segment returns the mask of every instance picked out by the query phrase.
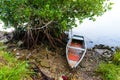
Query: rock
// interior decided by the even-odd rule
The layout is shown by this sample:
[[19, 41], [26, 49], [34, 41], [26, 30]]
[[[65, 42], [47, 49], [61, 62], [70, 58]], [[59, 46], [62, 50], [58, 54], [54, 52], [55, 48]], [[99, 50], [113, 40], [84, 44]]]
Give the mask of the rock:
[[21, 57], [20, 53], [17, 52], [16, 54], [16, 58], [19, 59]]
[[109, 53], [111, 52], [104, 52], [102, 56], [105, 58], [109, 58], [113, 55]]
[[94, 51], [98, 54], [102, 55], [104, 51], [103, 49], [94, 49]]
[[11, 32], [6, 32], [0, 31], [0, 42], [5, 42], [5, 43], [11, 40], [12, 40], [13, 36], [13, 33]]
[[16, 56], [20, 56], [20, 53], [16, 53]]
[[100, 49], [104, 47], [105, 46], [101, 44], [100, 45], [96, 45], [92, 48], [97, 49], [95, 48]]
[[94, 52], [95, 50], [96, 54], [100, 54], [102, 57], [106, 58], [110, 58], [113, 54], [113, 52], [107, 49], [95, 49]]
[[94, 46], [93, 51], [97, 54], [99, 54], [101, 59], [105, 61], [110, 61], [112, 58], [115, 51], [115, 48], [113, 47], [111, 47], [100, 44], [101, 45], [95, 45], [95, 48]]
[[4, 36], [4, 32], [0, 31], [0, 38]]
[[103, 54], [104, 52], [113, 53], [115, 52], [115, 48], [113, 47], [111, 47], [100, 44], [101, 45], [95, 45], [93, 49], [96, 53]]
[[13, 36], [13, 33], [11, 32], [5, 32], [4, 37], [5, 35], [8, 41], [12, 40]]
[[21, 47], [23, 45], [23, 41], [18, 41], [17, 44], [18, 47]]
[[7, 36], [0, 36], [0, 42], [4, 42], [2, 43], [7, 42], [8, 42], [7, 38], [5, 37]]
[[96, 45], [92, 48], [95, 49], [105, 49], [112, 50], [113, 47], [106, 46], [102, 44], [98, 45]]
[[49, 62], [46, 60], [42, 60], [40, 63], [42, 67], [50, 68]]

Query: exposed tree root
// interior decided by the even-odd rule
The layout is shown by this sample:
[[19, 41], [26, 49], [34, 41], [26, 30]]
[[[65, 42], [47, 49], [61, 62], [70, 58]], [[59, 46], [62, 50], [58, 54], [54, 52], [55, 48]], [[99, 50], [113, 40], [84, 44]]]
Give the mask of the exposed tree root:
[[[35, 48], [35, 46], [41, 43], [47, 44], [49, 47], [56, 48], [65, 46], [66, 42], [65, 44], [66, 41], [65, 41], [67, 37], [65, 33], [61, 32], [60, 31], [59, 27], [54, 27], [59, 25], [58, 24], [58, 23], [54, 21], [47, 21], [49, 22], [44, 21], [41, 19], [39, 19], [38, 24], [34, 24], [36, 23], [33, 21], [32, 22], [27, 24], [26, 27], [28, 26], [32, 26], [27, 28], [26, 28], [24, 32], [23, 30], [16, 33], [14, 34], [18, 34], [14, 36], [17, 37], [18, 40], [22, 40], [23, 44], [24, 42], [23, 46], [29, 49], [34, 48]], [[15, 37], [14, 39], [16, 39]]]

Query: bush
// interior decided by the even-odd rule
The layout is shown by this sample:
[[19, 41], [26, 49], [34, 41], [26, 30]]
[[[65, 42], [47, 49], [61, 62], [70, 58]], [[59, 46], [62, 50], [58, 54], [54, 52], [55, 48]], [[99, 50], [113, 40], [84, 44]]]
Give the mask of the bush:
[[99, 68], [97, 70], [100, 74], [101, 72], [101, 76], [102, 75], [104, 80], [120, 80], [120, 51], [116, 51], [115, 55], [114, 53], [113, 59], [111, 63], [107, 62], [109, 63], [102, 62], [99, 64]]
[[99, 71], [102, 75], [104, 79], [105, 80], [120, 80], [118, 79], [120, 76], [119, 71], [120, 73], [120, 68], [117, 66], [111, 63], [106, 64], [108, 63], [101, 63], [99, 66], [98, 73]]
[[114, 53], [113, 63], [120, 66], [120, 51], [116, 51], [115, 55]]
[[25, 61], [21, 61], [14, 58], [12, 54], [5, 51], [1, 49], [0, 52], [0, 80], [22, 80], [26, 78], [28, 79], [29, 77], [29, 80], [31, 80], [28, 73], [30, 72], [27, 68], [27, 62]]

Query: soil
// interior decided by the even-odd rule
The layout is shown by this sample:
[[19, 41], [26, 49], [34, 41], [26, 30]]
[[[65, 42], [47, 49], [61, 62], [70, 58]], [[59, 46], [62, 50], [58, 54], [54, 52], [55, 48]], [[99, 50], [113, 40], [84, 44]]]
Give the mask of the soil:
[[[65, 76], [69, 78], [71, 80], [102, 80], [102, 78], [96, 71], [101, 60], [100, 55], [95, 53], [93, 50], [87, 50], [87, 52], [85, 56], [82, 61], [77, 68], [73, 69], [70, 68], [66, 59], [65, 49], [61, 48], [58, 49], [54, 51], [49, 50], [48, 48], [42, 45], [40, 47], [39, 45], [36, 49], [30, 50], [18, 48], [14, 46], [15, 47], [10, 47], [8, 50], [12, 52], [16, 57], [17, 58], [21, 60], [30, 60], [28, 61], [36, 63], [43, 73], [48, 76], [55, 79], [56, 80], [61, 80], [60, 78], [63, 76]], [[40, 80], [42, 79], [38, 79], [36, 80]], [[38, 76], [40, 76], [39, 74]]]

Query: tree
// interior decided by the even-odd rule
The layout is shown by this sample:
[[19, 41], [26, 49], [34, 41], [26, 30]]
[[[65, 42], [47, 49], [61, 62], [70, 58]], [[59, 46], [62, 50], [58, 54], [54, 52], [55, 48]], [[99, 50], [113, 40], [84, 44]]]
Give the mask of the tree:
[[42, 41], [42, 43], [46, 39], [50, 42], [53, 47], [55, 47], [56, 43], [57, 42], [62, 43], [61, 39], [61, 33], [62, 33], [66, 30], [68, 30], [74, 27], [76, 27], [75, 19], [78, 18], [78, 19], [81, 23], [84, 19], [88, 18], [94, 20], [96, 19], [94, 17], [103, 15], [103, 13], [110, 9], [112, 4], [109, 0], [0, 0], [0, 19], [7, 25], [9, 24], [15, 28], [17, 32], [19, 31], [21, 35], [21, 31], [25, 31], [25, 36], [22, 35], [22, 39], [24, 38], [24, 43], [26, 43], [30, 45], [28, 46], [33, 46], [31, 45], [38, 43], [36, 42]]

